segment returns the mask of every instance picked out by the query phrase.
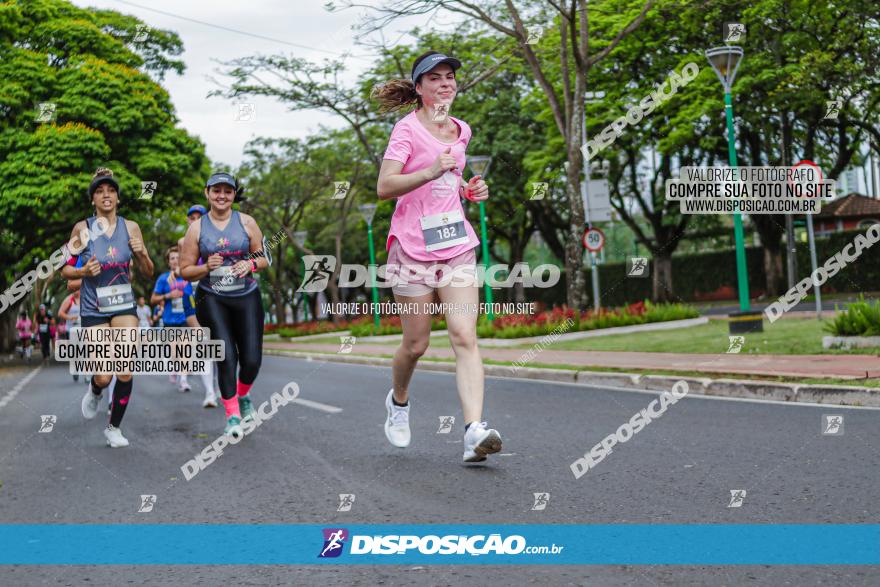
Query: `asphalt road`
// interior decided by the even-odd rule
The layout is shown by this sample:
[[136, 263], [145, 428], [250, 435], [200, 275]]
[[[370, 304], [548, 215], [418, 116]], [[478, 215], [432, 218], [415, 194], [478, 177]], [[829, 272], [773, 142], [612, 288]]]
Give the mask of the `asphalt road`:
[[[95, 420], [85, 422], [78, 407], [86, 385], [74, 383], [64, 367], [53, 364], [42, 368], [13, 398], [3, 400], [33, 368], [0, 370], [0, 523], [231, 523], [254, 524], [454, 523], [619, 524], [644, 523], [877, 523], [880, 492], [880, 411], [690, 398], [680, 401], [580, 479], [575, 479], [568, 465], [654, 399], [651, 394], [492, 378], [487, 380], [486, 420], [502, 434], [505, 448], [485, 465], [463, 465], [461, 416], [452, 373], [417, 372], [412, 387], [412, 445], [406, 450], [392, 448], [383, 436], [384, 398], [391, 383], [388, 369], [267, 356], [253, 392], [258, 404], [293, 380], [300, 386], [302, 402], [280, 408], [276, 415], [188, 482], [179, 468], [223, 432], [222, 409], [202, 409], [200, 381], [188, 395], [173, 390], [165, 377], [136, 377], [132, 401], [122, 428], [132, 445], [124, 450], [107, 448], [102, 433], [106, 403]], [[868, 567], [478, 566], [338, 566], [0, 567], [0, 585], [463, 585], [765, 585], [880, 585], [880, 569]], [[844, 414], [843, 436], [821, 435], [822, 414]], [[357, 495], [351, 511], [337, 512], [340, 492]], [[138, 513], [142, 494], [156, 494], [156, 505], [150, 513]], [[551, 494], [545, 511], [532, 511], [534, 492]], [[731, 489], [747, 490], [742, 507], [728, 508]], [[456, 417], [454, 432], [437, 434], [441, 416]], [[41, 415], [56, 415], [53, 431], [40, 434]], [[96, 562], [104, 551], [127, 545], [95, 544]]]

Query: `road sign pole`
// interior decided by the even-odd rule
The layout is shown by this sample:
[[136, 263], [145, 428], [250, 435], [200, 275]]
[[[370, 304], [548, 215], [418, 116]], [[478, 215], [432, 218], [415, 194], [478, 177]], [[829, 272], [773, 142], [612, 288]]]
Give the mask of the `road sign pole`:
[[600, 230], [589, 225], [583, 237], [583, 244], [585, 248], [589, 253], [591, 257], [591, 276], [593, 292], [594, 309], [598, 312], [601, 306], [597, 257], [597, 253], [603, 249], [605, 242], [605, 234]]
[[[307, 293], [303, 292], [302, 297], [304, 305], [304, 322], [309, 321], [309, 297]], [[303, 271], [303, 276], [307, 275], [306, 274], [306, 268], [305, 263], [304, 256], [301, 256], [301, 259]]]
[[[805, 214], [806, 225], [807, 227], [810, 252], [812, 275], [816, 275], [817, 265], [817, 259], [814, 230], [812, 216], [809, 214]], [[817, 319], [821, 319], [822, 313], [821, 291], [817, 280], [813, 279], [816, 313]]]
[[592, 260], [592, 285], [594, 301], [594, 311], [599, 312], [601, 305], [600, 299], [599, 276], [598, 266], [596, 261], [597, 253], [590, 253]]
[[373, 239], [373, 235], [371, 223], [367, 223], [370, 261], [370, 276], [372, 293], [373, 305], [374, 323], [377, 328], [380, 326], [380, 318], [378, 310], [379, 302], [378, 290], [376, 285], [377, 281], [377, 269], [375, 255], [375, 251]]

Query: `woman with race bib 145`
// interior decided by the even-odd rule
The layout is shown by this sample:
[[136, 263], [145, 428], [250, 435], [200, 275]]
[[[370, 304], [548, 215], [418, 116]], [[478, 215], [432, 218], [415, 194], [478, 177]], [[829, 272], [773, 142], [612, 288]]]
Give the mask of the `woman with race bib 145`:
[[[62, 277], [66, 279], [82, 279], [80, 294], [80, 320], [82, 328], [136, 328], [138, 323], [130, 277], [130, 267], [133, 262], [142, 278], [152, 278], [154, 268], [143, 240], [141, 231], [137, 223], [118, 216], [119, 186], [109, 169], [98, 168], [88, 189], [89, 200], [94, 209], [94, 216], [75, 224], [70, 241], [81, 240], [80, 235], [87, 231], [93, 235], [79, 254], [72, 256], [62, 270]], [[126, 447], [130, 443], [122, 434], [120, 426], [131, 396], [133, 384], [131, 373], [116, 373], [117, 382], [113, 393], [109, 423], [104, 433], [108, 445], [113, 448]], [[95, 373], [81, 403], [82, 414], [87, 419], [94, 418], [105, 387], [110, 384], [113, 374]], [[75, 266], [80, 257], [83, 261], [80, 267]]]

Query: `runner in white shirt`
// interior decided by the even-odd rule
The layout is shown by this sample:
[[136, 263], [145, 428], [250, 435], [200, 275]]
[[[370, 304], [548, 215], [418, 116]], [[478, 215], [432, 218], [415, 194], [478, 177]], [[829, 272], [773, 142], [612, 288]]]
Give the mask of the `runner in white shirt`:
[[149, 328], [151, 325], [151, 320], [152, 312], [150, 307], [145, 304], [145, 299], [142, 295], [138, 300], [138, 305], [136, 309], [138, 320], [138, 326], [144, 328]]

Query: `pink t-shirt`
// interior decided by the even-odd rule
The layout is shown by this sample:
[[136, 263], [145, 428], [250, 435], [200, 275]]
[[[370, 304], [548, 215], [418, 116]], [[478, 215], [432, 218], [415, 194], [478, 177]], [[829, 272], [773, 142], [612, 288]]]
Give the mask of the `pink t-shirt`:
[[16, 322], [16, 328], [18, 332], [20, 338], [29, 338], [31, 333], [32, 323], [29, 318], [22, 319], [18, 318]]
[[[462, 181], [461, 173], [466, 163], [465, 151], [472, 135], [471, 129], [464, 121], [449, 117], [460, 129], [459, 138], [453, 143], [443, 143], [431, 134], [418, 119], [415, 110], [397, 122], [392, 132], [384, 158], [404, 163], [401, 173], [408, 174], [430, 167], [439, 155], [448, 148], [457, 161], [458, 169], [448, 171], [442, 176], [396, 199], [396, 207], [392, 218], [385, 250], [390, 250], [392, 238], [397, 238], [406, 255], [421, 261], [438, 261], [450, 259], [471, 250], [480, 242], [464, 214], [459, 193], [459, 187]], [[448, 248], [426, 251], [420, 220], [424, 216], [429, 216], [452, 211], [461, 212], [468, 241]]]

